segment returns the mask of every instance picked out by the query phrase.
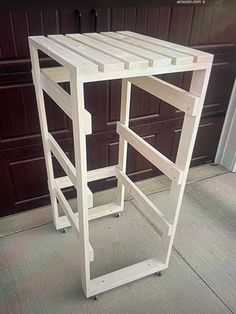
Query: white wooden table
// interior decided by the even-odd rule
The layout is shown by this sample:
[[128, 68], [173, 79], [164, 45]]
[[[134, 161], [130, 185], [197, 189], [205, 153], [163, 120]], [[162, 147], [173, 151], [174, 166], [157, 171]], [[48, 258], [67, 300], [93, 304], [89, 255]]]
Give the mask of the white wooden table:
[[[82, 285], [84, 292], [87, 297], [95, 296], [100, 293], [151, 274], [162, 271], [168, 267], [173, 242], [190, 162], [212, 65], [213, 55], [204, 52], [128, 31], [116, 32], [79, 34], [40, 36], [29, 37], [33, 79], [35, 87], [48, 176], [48, 183], [52, 206], [53, 218], [56, 229], [62, 229], [71, 225], [79, 237], [79, 248], [80, 252]], [[102, 276], [94, 279], [90, 279], [90, 264], [94, 259], [94, 251], [89, 241], [89, 221], [101, 217], [112, 214], [117, 214], [124, 210], [124, 193], [126, 188], [140, 204], [140, 209], [149, 220], [161, 231], [161, 247], [157, 252], [153, 252], [154, 257], [150, 259]], [[120, 121], [116, 123], [119, 136], [119, 156], [117, 165], [94, 170], [87, 172], [86, 135], [92, 132], [90, 113], [84, 109], [84, 83], [122, 78], [121, 105]], [[181, 136], [176, 161], [172, 162], [135, 133], [129, 127], [130, 97], [132, 84], [163, 100], [185, 113]], [[127, 142], [172, 180], [166, 216], [150, 201], [126, 175]], [[75, 157], [75, 167], [71, 162], [48, 130], [43, 93], [44, 90], [72, 120]], [[93, 208], [92, 194], [86, 183], [104, 178], [115, 176], [118, 180], [117, 193], [113, 202]], [[153, 75], [186, 71], [193, 71], [191, 86], [189, 92], [154, 77]], [[78, 212], [74, 214], [61, 189], [74, 185], [77, 191], [77, 204]], [[42, 51], [62, 66], [40, 69], [38, 54], [38, 50]], [[52, 163], [52, 153], [66, 172], [66, 177], [55, 178]], [[70, 82], [70, 95], [58, 84], [60, 82]], [[65, 216], [58, 216], [58, 201], [64, 210]]]

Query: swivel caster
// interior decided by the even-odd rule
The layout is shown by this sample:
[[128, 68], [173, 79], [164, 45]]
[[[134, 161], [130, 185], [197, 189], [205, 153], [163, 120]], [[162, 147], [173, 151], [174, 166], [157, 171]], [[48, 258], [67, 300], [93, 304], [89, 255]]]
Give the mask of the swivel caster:
[[116, 218], [120, 217], [120, 213], [115, 213], [115, 217], [118, 217]]
[[64, 228], [60, 230], [62, 233], [66, 233], [66, 229]]
[[96, 294], [95, 296], [92, 296], [91, 299], [96, 300], [94, 301], [98, 300], [98, 298]]
[[162, 274], [160, 271], [156, 273], [157, 276], [161, 276]]

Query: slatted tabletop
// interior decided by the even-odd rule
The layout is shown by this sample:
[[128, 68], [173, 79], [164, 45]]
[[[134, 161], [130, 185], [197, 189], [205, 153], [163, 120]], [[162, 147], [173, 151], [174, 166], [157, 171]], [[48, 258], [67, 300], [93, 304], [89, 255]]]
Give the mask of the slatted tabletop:
[[[97, 80], [156, 74], [193, 70], [205, 68], [212, 63], [213, 56], [208, 53], [194, 49], [136, 33], [128, 31], [88, 33], [81, 34], [51, 35], [47, 38], [43, 36], [35, 36], [31, 38], [38, 47], [67, 68], [76, 67], [80, 75], [84, 77], [84, 81]], [[61, 69], [53, 69], [54, 72], [58, 71], [57, 75], [60, 77], [60, 73]]]

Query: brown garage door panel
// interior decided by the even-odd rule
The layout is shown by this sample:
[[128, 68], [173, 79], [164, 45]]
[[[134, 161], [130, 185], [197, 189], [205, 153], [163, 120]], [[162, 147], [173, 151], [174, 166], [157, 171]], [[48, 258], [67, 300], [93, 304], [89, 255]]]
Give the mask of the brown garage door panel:
[[[0, 212], [0, 216], [10, 214], [48, 204], [49, 200], [48, 193], [46, 169], [43, 153], [43, 149], [41, 144], [28, 146], [2, 151], [0, 153], [0, 171], [1, 175], [0, 186], [0, 195], [2, 212]], [[59, 143], [71, 161], [74, 161], [72, 140], [67, 140]], [[55, 176], [61, 176], [65, 174], [57, 161], [53, 157]], [[68, 196], [72, 196], [71, 191], [69, 191]]]
[[[216, 152], [224, 120], [223, 115], [218, 117], [202, 117], [199, 127], [196, 141], [193, 153], [192, 161], [190, 166], [194, 166], [205, 163], [214, 162], [214, 159]], [[181, 133], [181, 128], [175, 128], [172, 133], [172, 142], [171, 153], [170, 158], [174, 161], [176, 157], [177, 149]]]
[[[0, 150], [16, 147], [30, 145], [37, 143], [41, 143], [41, 139], [39, 121], [34, 89], [32, 84], [18, 86], [4, 87], [0, 89], [0, 99], [1, 104], [0, 109]], [[45, 94], [45, 101], [48, 120], [49, 130], [53, 130], [53, 133], [61, 138], [71, 137], [71, 126], [69, 120], [55, 103]]]

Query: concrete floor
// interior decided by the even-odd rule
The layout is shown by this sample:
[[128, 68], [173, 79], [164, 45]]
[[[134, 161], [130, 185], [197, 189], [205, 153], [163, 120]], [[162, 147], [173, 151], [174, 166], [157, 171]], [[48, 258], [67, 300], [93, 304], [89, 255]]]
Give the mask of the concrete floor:
[[[152, 275], [100, 295], [98, 301], [86, 300], [80, 285], [78, 242], [74, 233], [69, 228], [66, 235], [56, 231], [50, 222], [17, 233], [13, 233], [13, 225], [22, 228], [23, 224], [15, 222], [21, 217], [16, 216], [0, 221], [0, 226], [7, 236], [3, 236], [0, 240], [0, 313], [112, 313], [189, 313], [236, 313], [236, 176], [219, 167], [205, 166], [194, 168], [190, 171], [189, 181], [184, 198], [169, 268], [159, 277]], [[137, 209], [134, 200], [128, 200], [124, 211], [119, 219], [112, 216], [90, 222], [90, 233], [91, 243], [95, 250], [95, 260], [91, 265], [92, 278], [97, 276], [148, 258], [158, 253], [159, 237], [157, 232]], [[138, 184], [163, 211], [168, 197], [168, 185], [161, 176]], [[113, 192], [109, 191], [95, 196], [96, 204], [109, 199]], [[23, 214], [24, 219], [27, 219], [27, 214]], [[31, 218], [32, 213], [27, 213]]]

